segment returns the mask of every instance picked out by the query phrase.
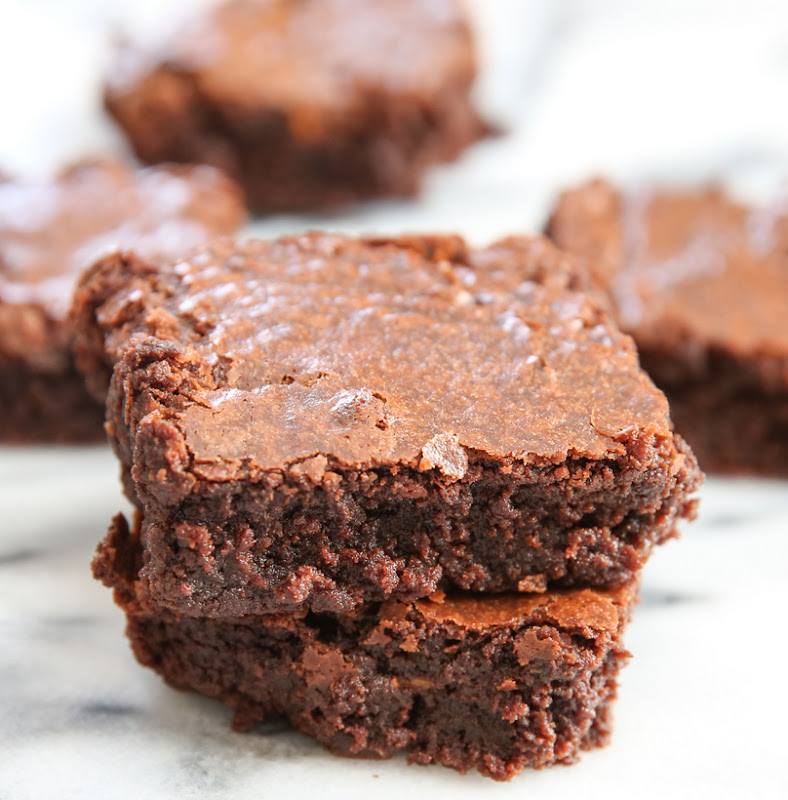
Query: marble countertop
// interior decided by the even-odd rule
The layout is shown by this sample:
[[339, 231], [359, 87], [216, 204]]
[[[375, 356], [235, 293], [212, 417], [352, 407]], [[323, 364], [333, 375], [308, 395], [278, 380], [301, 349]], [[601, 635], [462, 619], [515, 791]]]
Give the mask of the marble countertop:
[[[321, 798], [404, 797], [457, 798], [490, 797], [725, 798], [788, 797], [788, 763], [784, 755], [788, 697], [785, 681], [788, 541], [788, 482], [710, 479], [703, 490], [701, 518], [655, 554], [644, 573], [643, 598], [625, 640], [634, 657], [622, 673], [612, 746], [586, 754], [577, 766], [528, 771], [506, 785], [436, 767], [407, 767], [403, 761], [361, 762], [333, 758], [315, 743], [279, 724], [240, 735], [229, 730], [230, 713], [216, 703], [167, 689], [154, 674], [135, 664], [123, 636], [123, 620], [108, 591], [90, 578], [89, 560], [111, 517], [125, 506], [109, 449], [93, 448], [0, 448], [0, 798], [252, 798], [319, 794]], [[624, 180], [722, 181], [746, 196], [767, 196], [788, 177], [788, 6], [781, 0], [720, 3], [716, 0], [475, 0], [484, 64], [479, 100], [507, 134], [474, 147], [458, 164], [434, 171], [419, 202], [370, 204], [339, 216], [278, 216], [250, 225], [250, 232], [265, 235], [313, 227], [354, 231], [461, 230], [476, 240], [540, 226], [560, 185], [600, 171]], [[99, 110], [97, 78], [107, 34], [121, 24], [156, 25], [163, 2], [138, 0], [133, 10], [107, 0], [5, 0], [0, 6], [0, 105], [6, 112], [0, 131], [0, 165], [39, 172], [80, 154], [120, 151], [123, 143]]]

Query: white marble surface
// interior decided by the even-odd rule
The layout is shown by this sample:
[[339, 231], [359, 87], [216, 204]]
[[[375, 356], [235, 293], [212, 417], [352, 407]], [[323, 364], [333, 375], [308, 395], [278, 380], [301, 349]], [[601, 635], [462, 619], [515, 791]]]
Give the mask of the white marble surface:
[[[644, 596], [626, 640], [635, 657], [622, 675], [615, 737], [610, 748], [586, 754], [579, 765], [526, 773], [505, 785], [435, 767], [406, 767], [403, 761], [359, 762], [334, 759], [313, 742], [280, 726], [242, 735], [229, 731], [229, 713], [212, 702], [171, 691], [133, 661], [122, 634], [123, 622], [107, 591], [90, 579], [89, 559], [111, 516], [123, 506], [113, 457], [104, 448], [0, 449], [0, 798], [151, 798], [366, 797], [607, 797], [778, 798], [788, 796], [786, 655], [786, 566], [788, 562], [788, 482], [711, 480], [704, 489], [701, 519], [654, 556], [645, 573]], [[788, 177], [788, 5], [782, 0], [571, 0], [475, 0], [486, 65], [479, 99], [509, 133], [475, 147], [457, 164], [434, 172], [419, 203], [379, 203], [333, 217], [277, 217], [256, 223], [252, 230], [265, 234], [316, 226], [349, 230], [460, 229], [476, 239], [539, 226], [559, 185], [602, 170], [623, 179], [721, 180], [744, 194], [764, 196]], [[108, 33], [130, 17], [136, 26], [158, 25], [162, 0], [123, 4], [98, 0], [0, 0], [0, 165], [42, 172], [74, 155], [119, 151], [123, 143], [99, 111], [96, 77]]]

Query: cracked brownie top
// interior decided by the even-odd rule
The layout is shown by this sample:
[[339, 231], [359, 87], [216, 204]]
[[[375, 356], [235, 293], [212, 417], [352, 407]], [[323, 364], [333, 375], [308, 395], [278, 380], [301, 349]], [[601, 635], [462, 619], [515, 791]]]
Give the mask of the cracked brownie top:
[[[160, 269], [132, 257], [112, 257], [97, 265], [83, 282], [75, 308], [79, 331], [78, 354], [98, 393], [105, 389], [111, 364], [125, 356], [147, 372], [149, 389], [165, 404], [196, 467], [215, 478], [236, 471], [281, 469], [290, 466], [319, 481], [333, 463], [373, 465], [405, 464], [420, 470], [436, 469], [449, 478], [462, 479], [470, 456], [530, 461], [613, 457], [630, 449], [671, 449], [672, 436], [666, 400], [640, 369], [632, 340], [620, 333], [582, 287], [571, 262], [541, 238], [510, 238], [483, 249], [470, 249], [459, 237], [356, 240], [333, 235], [313, 234], [275, 241], [219, 242]], [[148, 367], [152, 362], [162, 362], [153, 374]]]

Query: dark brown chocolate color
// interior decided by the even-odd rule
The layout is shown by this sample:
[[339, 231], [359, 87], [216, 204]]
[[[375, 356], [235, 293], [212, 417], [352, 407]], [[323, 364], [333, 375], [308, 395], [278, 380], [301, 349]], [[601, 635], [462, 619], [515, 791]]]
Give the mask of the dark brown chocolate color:
[[635, 337], [644, 367], [667, 395], [678, 431], [689, 441], [707, 471], [788, 476], [788, 207], [782, 204], [750, 209], [728, 198], [718, 189], [677, 192], [643, 190], [627, 193], [598, 180], [563, 194], [549, 224], [549, 233], [559, 246], [578, 257], [609, 297], [623, 329]]
[[504, 781], [524, 768], [576, 761], [580, 750], [607, 742], [618, 670], [628, 657], [620, 638], [635, 597], [635, 585], [604, 591], [577, 589], [538, 595], [442, 596], [408, 603], [390, 602], [365, 607], [352, 617], [308, 612], [227, 619], [188, 618], [140, 602], [135, 579], [141, 554], [139, 540], [118, 516], [94, 563], [95, 574], [115, 589], [116, 600], [127, 613], [129, 637], [138, 660], [161, 674], [170, 685], [220, 699], [235, 710], [235, 727], [246, 730], [262, 720], [282, 716], [337, 754], [382, 759], [404, 751], [412, 763], [442, 763], [463, 772], [472, 769]]
[[575, 266], [543, 239], [510, 239], [473, 251], [458, 237], [367, 240], [313, 234], [269, 242], [217, 243], [177, 263], [159, 266], [117, 255], [97, 264], [83, 279], [74, 308], [79, 363], [98, 393], [105, 392], [111, 365], [117, 361], [109, 395], [108, 428], [122, 465], [128, 497], [144, 512], [142, 583], [151, 600], [189, 615], [230, 616], [301, 607], [348, 612], [360, 603], [394, 597], [410, 601], [443, 588], [490, 592], [543, 590], [548, 584], [609, 586], [629, 582], [655, 544], [673, 535], [676, 519], [691, 513], [698, 474], [693, 456], [671, 430], [665, 399], [638, 367], [634, 345], [576, 285]]
[[245, 216], [237, 188], [216, 170], [206, 167], [163, 167], [134, 171], [119, 162], [103, 162], [75, 165], [51, 182], [6, 179], [0, 183], [0, 441], [79, 441], [103, 438], [104, 405], [87, 394], [83, 377], [76, 371], [71, 353], [71, 337], [66, 318], [74, 285], [81, 272], [97, 258], [117, 248], [132, 248], [149, 257], [176, 254], [182, 248], [191, 248], [217, 235], [235, 232]]
[[484, 131], [468, 97], [476, 69], [471, 32], [458, 0], [233, 0], [199, 12], [158, 47], [127, 45], [120, 50], [107, 78], [106, 106], [125, 131], [140, 158], [146, 162], [171, 161], [207, 162], [226, 170], [244, 186], [250, 207], [258, 212], [331, 206], [369, 197], [416, 194], [424, 171], [434, 163], [452, 160]]

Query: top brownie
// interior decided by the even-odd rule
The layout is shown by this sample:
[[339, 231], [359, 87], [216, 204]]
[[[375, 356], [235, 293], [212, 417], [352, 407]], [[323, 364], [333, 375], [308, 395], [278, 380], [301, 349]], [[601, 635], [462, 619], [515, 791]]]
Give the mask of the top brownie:
[[471, 104], [470, 89], [477, 70], [471, 30], [460, 1], [453, 0], [230, 0], [197, 11], [161, 43], [130, 42], [121, 46], [108, 74], [105, 102], [143, 161], [189, 161], [211, 163], [225, 170], [244, 186], [250, 207], [259, 212], [332, 206], [368, 197], [414, 194], [428, 165], [451, 160], [486, 129]]
[[124, 468], [127, 491], [143, 514], [144, 573], [156, 601], [193, 613], [241, 614], [308, 602], [315, 608], [346, 610], [363, 601], [390, 595], [413, 599], [450, 586], [477, 591], [540, 590], [551, 584], [619, 585], [632, 577], [654, 544], [672, 535], [676, 518], [690, 512], [698, 475], [693, 457], [672, 432], [666, 400], [639, 368], [635, 347], [580, 288], [573, 265], [544, 239], [509, 239], [475, 251], [457, 237], [354, 240], [338, 236], [314, 234], [276, 241], [220, 242], [160, 269], [132, 256], [107, 258], [84, 277], [74, 305], [78, 360], [95, 390], [102, 393], [115, 363], [108, 409], [108, 428]]
[[785, 318], [788, 293], [788, 210], [778, 204], [748, 209], [715, 187], [691, 191], [620, 190], [598, 179], [563, 194], [547, 227], [557, 244], [580, 260], [609, 298], [622, 329], [632, 334], [638, 346], [645, 369], [667, 394], [678, 429], [694, 447], [705, 469], [788, 474], [788, 325]]

